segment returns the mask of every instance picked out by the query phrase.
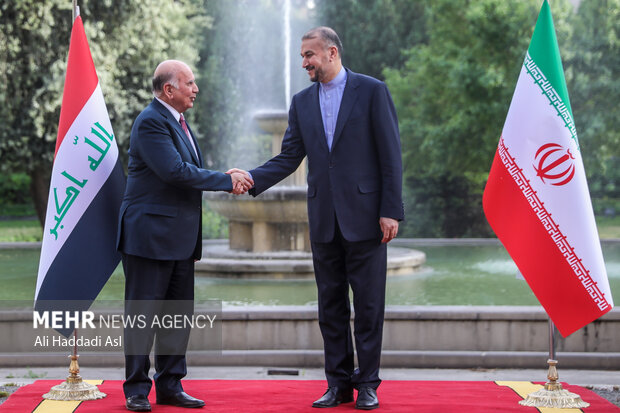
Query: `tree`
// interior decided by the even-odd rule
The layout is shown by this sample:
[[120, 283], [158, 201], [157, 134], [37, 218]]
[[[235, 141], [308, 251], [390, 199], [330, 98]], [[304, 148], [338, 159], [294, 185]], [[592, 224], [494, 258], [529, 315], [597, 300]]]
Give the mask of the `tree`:
[[323, 0], [318, 3], [319, 12], [321, 17], [321, 25], [332, 27], [339, 35], [343, 44], [343, 64], [352, 70], [378, 78], [383, 79], [383, 68], [400, 68], [404, 62], [406, 58], [400, 51], [426, 41], [426, 32], [424, 16], [424, 2], [420, 0]]
[[569, 43], [571, 53], [567, 61], [567, 80], [574, 115], [594, 206], [597, 213], [615, 213], [620, 207], [620, 185], [617, 165], [620, 158], [620, 118], [617, 111], [620, 100], [620, 0], [591, 0], [581, 2], [576, 14], [572, 18], [574, 30]]
[[[465, 3], [448, 0], [428, 0], [425, 10], [428, 44], [417, 44], [406, 52], [407, 59], [402, 69], [387, 69], [384, 73], [397, 107], [400, 123], [406, 181], [407, 215], [410, 219], [405, 223], [404, 234], [411, 236], [477, 236], [490, 234], [481, 207], [481, 197], [516, 82], [533, 30], [540, 5], [540, 0], [509, 2], [501, 0], [479, 0]], [[566, 39], [567, 26], [566, 19], [570, 10], [566, 2], [554, 1], [554, 18], [559, 38]]]
[[[0, 6], [0, 43], [4, 45], [0, 59], [2, 67], [0, 97], [3, 110], [0, 125], [0, 167], [3, 173], [21, 171], [27, 171], [31, 178], [31, 191], [33, 198], [38, 201], [35, 207], [41, 221], [45, 208], [46, 190], [54, 148], [53, 137], [36, 128], [35, 124], [43, 125], [50, 112], [55, 113], [57, 125], [62, 86], [59, 76], [60, 67], [62, 63], [60, 45], [68, 45], [69, 38], [68, 30], [60, 30], [59, 27], [70, 28], [71, 16], [71, 6], [68, 2], [58, 0], [45, 2], [27, 1], [3, 2]], [[37, 98], [46, 88], [49, 93], [58, 95], [57, 101], [46, 107]]]
[[[5, 45], [0, 56], [1, 79], [0, 100], [2, 107], [0, 127], [0, 167], [2, 172], [19, 171], [28, 173], [31, 179], [31, 193], [39, 219], [43, 223], [49, 189], [49, 178], [55, 145], [71, 26], [71, 2], [64, 0], [16, 0], [0, 3], [0, 42]], [[137, 115], [151, 99], [149, 80], [157, 63], [167, 58], [177, 58], [194, 65], [198, 61], [197, 38], [191, 35], [211, 22], [203, 11], [201, 0], [183, 0], [172, 2], [164, 0], [102, 1], [84, 0], [80, 2], [80, 11], [116, 137], [122, 148], [121, 153], [126, 153], [131, 124]]]

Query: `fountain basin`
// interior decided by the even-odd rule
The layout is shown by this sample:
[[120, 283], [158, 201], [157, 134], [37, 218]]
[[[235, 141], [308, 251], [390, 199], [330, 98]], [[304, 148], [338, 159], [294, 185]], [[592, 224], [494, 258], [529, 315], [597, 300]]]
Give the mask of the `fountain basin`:
[[[226, 240], [217, 240], [219, 241], [205, 243], [203, 247], [203, 258], [195, 264], [195, 275], [232, 278], [304, 279], [314, 278], [313, 266], [311, 253], [303, 251], [271, 251], [259, 253], [255, 252], [232, 250], [227, 244]], [[404, 248], [388, 246], [388, 259], [387, 276], [412, 274], [426, 262], [426, 255], [420, 251]]]

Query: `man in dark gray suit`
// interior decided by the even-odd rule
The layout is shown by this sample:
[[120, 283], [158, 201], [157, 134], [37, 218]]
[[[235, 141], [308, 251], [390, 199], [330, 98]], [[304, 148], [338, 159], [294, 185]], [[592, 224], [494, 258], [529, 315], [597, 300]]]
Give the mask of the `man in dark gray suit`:
[[[379, 372], [384, 314], [387, 257], [386, 244], [397, 235], [399, 223], [404, 217], [402, 198], [402, 163], [397, 116], [389, 91], [382, 81], [343, 68], [341, 61], [342, 45], [335, 31], [324, 26], [308, 31], [302, 38], [301, 52], [302, 64], [315, 84], [295, 95], [290, 106], [287, 129], [283, 139], [281, 153], [250, 173], [256, 185], [249, 192], [255, 197], [293, 172], [307, 155], [308, 160], [308, 213], [315, 274], [318, 289], [319, 321], [324, 341], [325, 367], [328, 389], [324, 396], [313, 403], [313, 407], [330, 407], [353, 401], [353, 388], [359, 389], [355, 407], [362, 409], [373, 409], [379, 406], [376, 390], [380, 383]], [[353, 290], [355, 315], [354, 333], [359, 369], [354, 371], [354, 355], [350, 326], [349, 284]]]
[[[183, 116], [184, 112], [193, 106], [198, 89], [191, 69], [184, 62], [169, 60], [158, 65], [153, 78], [154, 101], [136, 118], [131, 132], [126, 192], [121, 205], [117, 246], [122, 255], [126, 279], [125, 290], [126, 312], [133, 314], [146, 308], [136, 303], [152, 301], [174, 300], [192, 305], [194, 296], [194, 261], [200, 259], [202, 247], [201, 222], [202, 191], [231, 191], [237, 194], [245, 192], [252, 184], [241, 171], [227, 174], [202, 168], [202, 155], [195, 139]], [[126, 409], [133, 411], [151, 411], [147, 397], [151, 389], [149, 353], [155, 340], [155, 382], [157, 403], [191, 408], [204, 406], [204, 402], [185, 394], [180, 381], [186, 374], [185, 352], [190, 330], [147, 329], [125, 329], [126, 379], [123, 386], [126, 398]]]

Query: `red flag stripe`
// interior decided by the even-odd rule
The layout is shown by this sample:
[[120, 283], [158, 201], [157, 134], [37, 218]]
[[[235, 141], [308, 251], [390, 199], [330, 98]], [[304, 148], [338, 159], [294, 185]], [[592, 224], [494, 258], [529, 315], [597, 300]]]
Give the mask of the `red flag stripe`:
[[86, 36], [84, 30], [82, 19], [79, 15], [74, 22], [72, 30], [63, 95], [55, 152], [56, 154], [68, 130], [94, 91], [98, 83], [98, 79]]
[[[516, 164], [508, 166], [504, 162], [510, 163], [511, 157], [500, 138], [500, 144], [493, 163], [483, 198], [484, 211], [491, 226], [506, 248], [540, 302], [556, 325], [561, 334], [565, 337], [611, 310], [611, 306], [605, 299], [576, 254], [530, 186], [526, 178], [521, 174]], [[567, 278], [566, 274], [576, 274]], [[538, 207], [532, 207], [533, 201]], [[555, 234], [550, 237], [550, 230]], [[536, 245], [531, 245], [535, 239]]]

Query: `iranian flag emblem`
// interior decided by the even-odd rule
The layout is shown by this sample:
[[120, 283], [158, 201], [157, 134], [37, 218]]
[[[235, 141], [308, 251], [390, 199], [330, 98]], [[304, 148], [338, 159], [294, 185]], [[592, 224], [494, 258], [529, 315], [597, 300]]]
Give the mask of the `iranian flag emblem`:
[[567, 336], [613, 309], [613, 304], [590, 198], [582, 159], [549, 4], [544, 1], [516, 87], [499, 142], [483, 198], [483, 207], [488, 221], [551, 319], [563, 336]]

